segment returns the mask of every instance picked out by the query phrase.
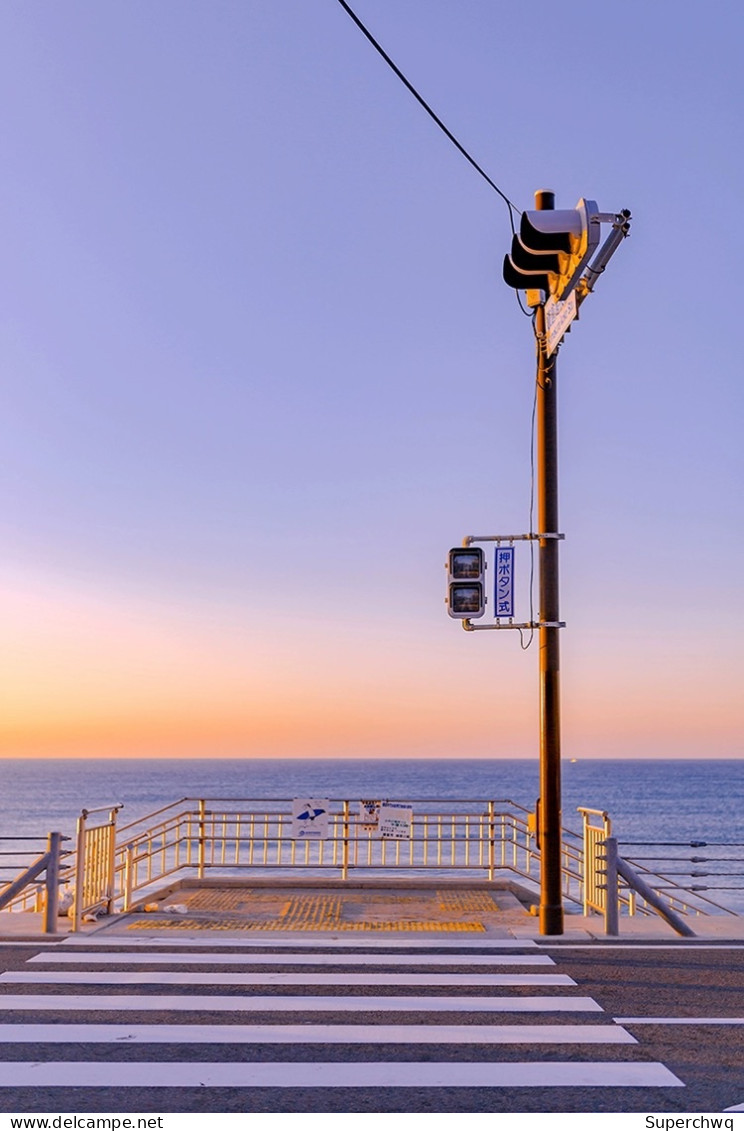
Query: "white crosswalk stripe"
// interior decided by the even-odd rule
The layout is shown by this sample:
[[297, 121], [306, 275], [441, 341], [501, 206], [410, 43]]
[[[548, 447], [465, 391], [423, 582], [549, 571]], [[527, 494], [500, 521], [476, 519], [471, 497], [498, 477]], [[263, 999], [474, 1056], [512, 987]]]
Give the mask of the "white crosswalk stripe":
[[[23, 969], [0, 974], [0, 1042], [16, 1059], [0, 1061], [0, 1088], [113, 1087], [351, 1088], [680, 1087], [682, 1082], [663, 1064], [644, 1060], [637, 1040], [622, 1025], [601, 1020], [602, 1006], [581, 994], [572, 978], [557, 972], [535, 973], [535, 967], [556, 966], [551, 958], [509, 939], [465, 944], [407, 944], [403, 955], [399, 940], [362, 939], [334, 944], [312, 939], [313, 952], [263, 939], [201, 943], [156, 939], [133, 943], [122, 938], [67, 942], [32, 955]], [[437, 1048], [437, 1059], [397, 1057], [395, 1049]], [[95, 1058], [93, 1049], [110, 1045], [110, 1059]], [[270, 1060], [257, 1054], [262, 1046], [275, 1047]], [[218, 1059], [217, 1049], [230, 1048], [233, 1060]], [[497, 1025], [487, 1014], [508, 1015]]]
[[[195, 961], [212, 966], [228, 965], [275, 966], [297, 965], [310, 966], [352, 966], [357, 967], [388, 966], [405, 967], [422, 965], [422, 956], [414, 954], [387, 955], [383, 954], [333, 954], [331, 963], [328, 954], [209, 953], [190, 954], [162, 953], [155, 950], [138, 953], [71, 953], [39, 954], [29, 960], [29, 964], [53, 964], [59, 966], [75, 964], [90, 966], [121, 965], [194, 965]], [[520, 955], [516, 954], [456, 955], [428, 954], [424, 962], [429, 969], [441, 966], [475, 967], [486, 966], [518, 966], [522, 967], [555, 966], [554, 960], [548, 955], [536, 954]]]
[[463, 996], [459, 997], [409, 996], [273, 996], [163, 995], [35, 995], [4, 995], [0, 996], [0, 1008], [10, 1012], [27, 1011], [107, 1011], [150, 1012], [154, 1011], [207, 1012], [294, 1012], [304, 1014], [342, 1012], [530, 1012], [602, 1012], [601, 1008], [592, 998], [539, 996], [522, 997], [502, 996]]
[[37, 1062], [10, 1062], [3, 1065], [3, 1075], [8, 1075], [15, 1086], [112, 1087], [187, 1087], [191, 1086], [307, 1088], [322, 1087], [533, 1087], [683, 1086], [677, 1078], [661, 1064], [641, 1062], [394, 1062], [291, 1062], [291, 1070], [287, 1063], [109, 1062], [58, 1062], [41, 1064]]
[[125, 1025], [99, 1024], [0, 1024], [0, 1042], [19, 1043], [87, 1043], [266, 1044], [508, 1044], [637, 1044], [636, 1040], [627, 1030], [617, 1025], [448, 1025], [387, 1025], [308, 1024], [260, 1025], [168, 1024]]
[[570, 977], [560, 974], [507, 974], [489, 975], [483, 974], [391, 973], [292, 973], [272, 971], [257, 973], [228, 973], [221, 970], [207, 973], [198, 971], [71, 971], [60, 972], [36, 971], [13, 971], [0, 975], [0, 984], [75, 985], [183, 985], [266, 986], [281, 985], [304, 986], [438, 986], [471, 987], [574, 986], [575, 982]]

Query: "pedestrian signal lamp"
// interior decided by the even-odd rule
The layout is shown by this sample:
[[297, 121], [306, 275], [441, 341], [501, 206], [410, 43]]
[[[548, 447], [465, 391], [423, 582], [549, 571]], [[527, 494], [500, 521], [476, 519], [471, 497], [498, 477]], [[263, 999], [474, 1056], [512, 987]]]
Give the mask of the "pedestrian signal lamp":
[[486, 564], [482, 548], [451, 548], [448, 558], [448, 592], [447, 603], [449, 616], [458, 619], [475, 619], [483, 616], [485, 612], [486, 597], [485, 590], [485, 574]]
[[519, 233], [514, 235], [510, 254], [504, 258], [503, 277], [508, 285], [519, 290], [538, 290], [558, 300], [567, 298], [577, 283], [598, 245], [600, 234], [600, 216], [596, 202], [582, 199], [573, 210], [548, 209], [522, 212]]

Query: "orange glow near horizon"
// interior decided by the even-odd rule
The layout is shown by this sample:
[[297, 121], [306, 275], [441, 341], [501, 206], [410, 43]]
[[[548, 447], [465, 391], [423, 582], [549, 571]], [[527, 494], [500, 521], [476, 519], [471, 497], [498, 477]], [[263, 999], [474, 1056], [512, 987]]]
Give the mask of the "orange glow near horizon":
[[[435, 625], [425, 639], [397, 623], [344, 624], [288, 619], [270, 624], [255, 611], [226, 609], [208, 612], [97, 594], [14, 577], [8, 579], [0, 603], [5, 642], [0, 668], [0, 757], [530, 757], [537, 753], [537, 649], [526, 654], [452, 632], [452, 625]], [[564, 692], [564, 755], [586, 757], [699, 756], [735, 757], [739, 722], [730, 705], [738, 701], [732, 676], [697, 672], [692, 658], [665, 667], [655, 655], [640, 656], [616, 642], [609, 662], [598, 653], [573, 651]]]
[[[524, 73], [525, 11], [517, 4], [368, 0], [375, 28], [493, 171], [499, 200], [389, 74], [335, 3], [8, 3], [3, 6], [4, 145], [3, 236], [2, 376], [3, 470], [0, 492], [0, 758], [539, 758], [540, 642], [512, 631], [464, 631], [445, 604], [449, 548], [483, 550], [487, 606], [472, 628], [505, 628], [559, 617], [562, 758], [740, 758], [744, 755], [739, 626], [742, 592], [740, 353], [723, 297], [739, 284], [730, 226], [713, 220], [710, 202], [731, 197], [744, 163], [738, 146], [743, 4], [634, 5], [632, 35], [602, 57], [602, 77], [581, 105], [581, 156], [558, 127], [535, 136], [533, 100], [513, 97]], [[547, 177], [559, 220], [577, 229], [576, 200], [597, 199], [599, 248], [612, 249], [614, 216], [633, 213], [608, 267], [561, 346], [556, 378], [559, 520], [546, 531], [539, 487], [546, 479], [537, 409], [534, 326], [499, 270], [514, 224]], [[558, 58], [592, 57], [618, 34], [615, 6], [593, 4], [590, 17], [530, 20], [530, 61], [547, 73]], [[497, 546], [513, 543], [514, 618], [497, 625]], [[695, 303], [659, 278], [687, 279], [692, 247], [716, 265], [716, 287], [694, 287]], [[560, 604], [551, 612], [539, 595], [545, 535], [560, 559]], [[623, 121], [622, 150], [609, 123]]]

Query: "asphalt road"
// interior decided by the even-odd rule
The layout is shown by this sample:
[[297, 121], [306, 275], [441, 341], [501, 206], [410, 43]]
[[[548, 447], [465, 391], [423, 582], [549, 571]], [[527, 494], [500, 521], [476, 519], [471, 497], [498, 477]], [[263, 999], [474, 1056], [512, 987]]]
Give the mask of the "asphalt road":
[[[491, 1013], [464, 1008], [437, 1014], [417, 1009], [386, 1012], [363, 1000], [422, 994], [420, 988], [385, 986], [385, 971], [407, 973], [391, 953], [389, 966], [376, 969], [368, 987], [344, 984], [344, 970], [329, 953], [324, 970], [340, 974], [335, 999], [353, 997], [360, 1007], [352, 1013], [331, 1007], [310, 1017], [264, 1010], [227, 1014], [206, 1008], [184, 1011], [136, 1009], [126, 1012], [125, 1024], [269, 1024], [284, 1023], [362, 1024], [533, 1025], [578, 1024], [585, 1028], [620, 1023], [639, 1043], [610, 1045], [535, 1043], [525, 1044], [390, 1044], [284, 1043], [159, 1044], [17, 1042], [4, 1030], [0, 1061], [38, 1064], [38, 1080], [33, 1086], [0, 1086], [0, 1111], [21, 1113], [48, 1112], [164, 1113], [168, 1112], [719, 1112], [744, 1102], [744, 946], [672, 944], [660, 945], [553, 944], [527, 951], [516, 942], [505, 954], [528, 954], [549, 955], [557, 964], [549, 969], [572, 978], [575, 1002], [591, 998], [600, 1009], [590, 1012], [545, 1010], [527, 1015], [520, 1007], [536, 995], [563, 999], [567, 991], [560, 985], [485, 988], [465, 981], [473, 972], [464, 955], [449, 953], [444, 972], [464, 975], [463, 987], [432, 985], [425, 993], [435, 1007], [437, 998], [509, 995], [515, 1008]], [[198, 1079], [210, 1065], [273, 1064], [289, 1079], [293, 1065], [337, 1064], [340, 1080], [352, 1064], [416, 1064], [424, 1077], [427, 1065], [518, 1065], [530, 1061], [587, 1066], [590, 1077], [597, 1062], [617, 1064], [659, 1063], [685, 1086], [581, 1086], [365, 1086], [256, 1087], [202, 1086]], [[0, 1022], [11, 1025], [122, 1023], [122, 1014], [115, 1007], [92, 1010], [84, 998], [104, 994], [124, 997], [136, 991], [131, 985], [4, 983], [0, 977]], [[190, 1080], [176, 1087], [128, 1086], [48, 1087], [49, 1063], [111, 1063], [185, 1065]], [[224, 986], [216, 970], [214, 984], [188, 987], [186, 992], [217, 997], [328, 995], [327, 985]], [[0, 948], [0, 972], [18, 971], [26, 978], [42, 967], [27, 960], [42, 952], [51, 960], [42, 969], [55, 970], [53, 955], [69, 948], [19, 944]], [[3, 997], [77, 994], [80, 1006], [72, 1010], [39, 1009], [3, 1010]], [[156, 976], [149, 984], [135, 986], [140, 999], [162, 995], [183, 996], [182, 985], [158, 985]], [[412, 942], [409, 952], [421, 955], [421, 970], [426, 969], [426, 952], [437, 953], [436, 946]], [[113, 978], [131, 969], [124, 954], [106, 967]], [[203, 957], [195, 949], [192, 963], [179, 963], [179, 971], [204, 971]], [[228, 969], [261, 973], [235, 945], [242, 962]], [[318, 966], [293, 964], [291, 972], [318, 974]], [[347, 951], [363, 950], [363, 939], [353, 939]], [[276, 952], [276, 971], [291, 969]], [[506, 973], [496, 965], [484, 968], [495, 976]], [[143, 963], [138, 971], [163, 969]], [[709, 1024], [727, 1018], [740, 1024]], [[639, 1018], [660, 1019], [652, 1024], [641, 1024]], [[535, 967], [529, 973], [548, 973], [547, 968]], [[84, 963], [75, 969], [101, 969]]]

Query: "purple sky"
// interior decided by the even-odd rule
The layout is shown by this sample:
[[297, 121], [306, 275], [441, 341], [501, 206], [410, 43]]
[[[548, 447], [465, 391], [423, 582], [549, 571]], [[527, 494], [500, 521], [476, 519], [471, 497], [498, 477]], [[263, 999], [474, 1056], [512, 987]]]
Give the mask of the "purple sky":
[[[500, 274], [510, 238], [507, 210], [387, 69], [335, 0], [133, 0], [119, 5], [67, 0], [64, 5], [7, 3], [0, 14], [3, 244], [0, 308], [3, 444], [0, 510], [3, 644], [0, 713], [3, 754], [159, 753], [533, 756], [536, 749], [537, 647], [521, 652], [516, 634], [464, 634], [444, 609], [446, 551], [466, 534], [528, 530], [534, 350], [531, 330]], [[741, 752], [742, 380], [736, 309], [744, 250], [737, 208], [742, 196], [741, 5], [624, 4], [512, 5], [473, 0], [356, 0], [355, 11], [509, 198], [530, 209], [535, 188], [553, 188], [560, 208], [589, 196], [604, 210], [632, 209], [633, 226], [559, 355], [565, 756], [735, 756]], [[516, 555], [523, 600], [528, 559]]]

